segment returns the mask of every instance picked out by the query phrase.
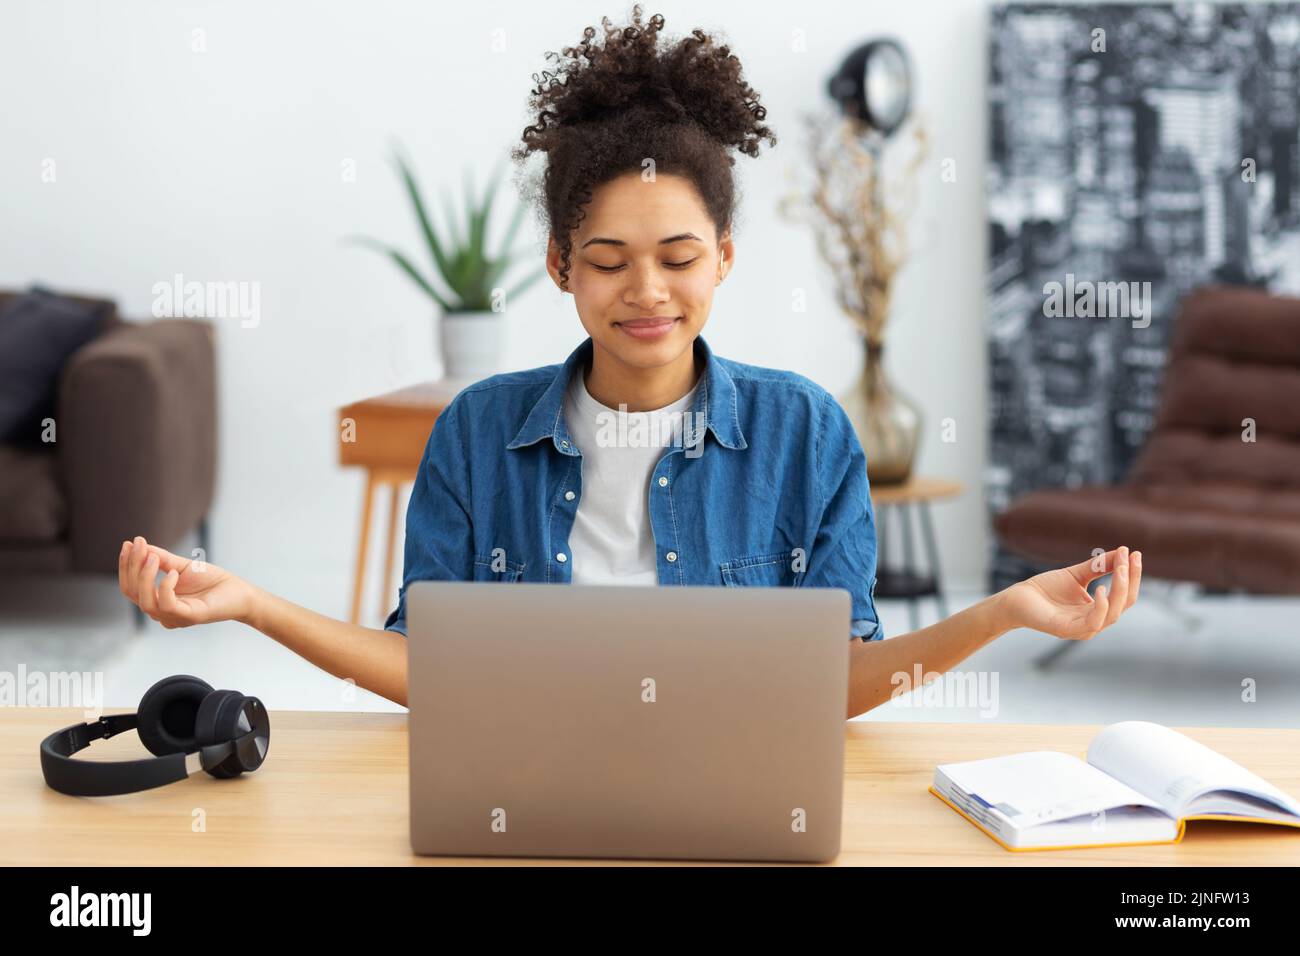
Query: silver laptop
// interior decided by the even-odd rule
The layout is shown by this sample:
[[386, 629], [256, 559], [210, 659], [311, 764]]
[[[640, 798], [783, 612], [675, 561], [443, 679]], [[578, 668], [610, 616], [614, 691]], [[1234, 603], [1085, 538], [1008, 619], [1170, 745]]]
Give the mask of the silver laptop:
[[840, 850], [851, 601], [842, 589], [595, 586], [429, 581], [407, 588], [411, 845], [416, 854], [789, 861], [827, 861]]

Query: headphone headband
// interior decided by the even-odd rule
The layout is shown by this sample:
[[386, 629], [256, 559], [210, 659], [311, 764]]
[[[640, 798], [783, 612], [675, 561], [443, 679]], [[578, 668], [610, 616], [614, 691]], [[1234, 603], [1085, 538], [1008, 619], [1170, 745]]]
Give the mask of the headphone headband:
[[[235, 691], [215, 691], [199, 680], [182, 675], [159, 682], [147, 692], [137, 713], [102, 716], [97, 721], [72, 725], [50, 734], [40, 745], [40, 761], [46, 783], [54, 790], [76, 796], [109, 796], [144, 790], [183, 780], [200, 769], [222, 779], [259, 768], [269, 747], [269, 716], [258, 698], [244, 696]], [[140, 726], [141, 712], [157, 716], [160, 699], [164, 693], [178, 693], [188, 692], [199, 716], [197, 728], [191, 724], [184, 745], [158, 745], [158, 729]], [[90, 761], [73, 759], [72, 755], [89, 747], [94, 740], [106, 739], [135, 728], [143, 741], [156, 756], [124, 761]], [[201, 700], [194, 700], [204, 687], [209, 691]]]
[[114, 762], [73, 760], [71, 755], [88, 747], [92, 741], [111, 737], [136, 725], [136, 713], [101, 717], [97, 722], [74, 725], [54, 733], [43, 741], [40, 749], [42, 769], [47, 783], [54, 790], [72, 795], [85, 796], [115, 795], [163, 785], [185, 779], [189, 774], [184, 753]]

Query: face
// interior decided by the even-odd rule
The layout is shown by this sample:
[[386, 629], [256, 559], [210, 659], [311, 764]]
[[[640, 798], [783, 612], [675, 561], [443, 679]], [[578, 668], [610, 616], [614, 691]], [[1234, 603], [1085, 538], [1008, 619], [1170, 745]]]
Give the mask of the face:
[[[568, 284], [581, 321], [599, 353], [631, 369], [651, 369], [671, 364], [689, 349], [707, 321], [715, 289], [732, 265], [734, 250], [729, 233], [720, 239], [696, 189], [687, 178], [663, 174], [644, 182], [639, 172], [630, 172], [595, 189], [582, 223], [574, 235]], [[559, 286], [560, 252], [553, 238], [548, 245], [547, 268]]]

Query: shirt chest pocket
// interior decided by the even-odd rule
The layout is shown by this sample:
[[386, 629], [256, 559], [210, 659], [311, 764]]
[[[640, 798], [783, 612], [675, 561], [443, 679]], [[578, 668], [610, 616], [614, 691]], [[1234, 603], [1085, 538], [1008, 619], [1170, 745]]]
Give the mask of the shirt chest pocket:
[[795, 572], [795, 556], [785, 551], [744, 557], [722, 563], [720, 567], [723, 584], [729, 587], [772, 587], [797, 586], [803, 577]]
[[508, 583], [520, 581], [524, 570], [524, 564], [508, 560], [502, 556], [485, 555], [480, 554], [475, 556], [473, 568], [473, 581], [479, 581]]

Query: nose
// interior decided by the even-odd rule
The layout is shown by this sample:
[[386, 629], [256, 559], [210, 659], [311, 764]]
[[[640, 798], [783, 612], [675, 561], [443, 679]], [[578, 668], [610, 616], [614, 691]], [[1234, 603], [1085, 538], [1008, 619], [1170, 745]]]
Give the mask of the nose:
[[653, 267], [636, 267], [629, 269], [630, 285], [624, 297], [625, 302], [636, 307], [646, 314], [651, 314], [657, 305], [670, 299], [667, 287], [657, 269]]

